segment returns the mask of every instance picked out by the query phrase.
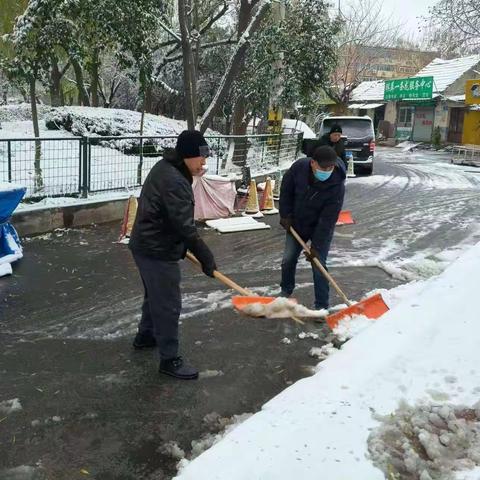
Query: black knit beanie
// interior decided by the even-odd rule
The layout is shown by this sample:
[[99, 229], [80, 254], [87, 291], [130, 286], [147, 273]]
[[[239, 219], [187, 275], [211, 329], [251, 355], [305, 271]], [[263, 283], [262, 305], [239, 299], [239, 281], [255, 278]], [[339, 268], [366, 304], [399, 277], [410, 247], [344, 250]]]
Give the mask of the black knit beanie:
[[341, 126], [338, 124], [333, 124], [331, 128], [329, 133], [331, 134], [334, 133], [343, 133], [342, 130]]
[[194, 130], [185, 130], [178, 136], [177, 143], [175, 149], [179, 156], [183, 159], [188, 158], [192, 158], [202, 156], [206, 157], [210, 154], [208, 145], [202, 133], [198, 131]]

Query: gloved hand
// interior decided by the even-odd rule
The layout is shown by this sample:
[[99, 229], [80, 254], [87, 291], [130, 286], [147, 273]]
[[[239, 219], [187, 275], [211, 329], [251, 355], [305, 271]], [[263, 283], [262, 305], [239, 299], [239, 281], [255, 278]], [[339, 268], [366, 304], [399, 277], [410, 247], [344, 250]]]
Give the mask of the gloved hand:
[[312, 263], [314, 259], [315, 258], [319, 258], [317, 253], [313, 246], [310, 246], [310, 253], [304, 251], [304, 255], [307, 260], [308, 261]]
[[282, 217], [284, 218], [280, 218], [280, 224], [288, 233], [293, 224], [293, 218], [291, 217]]
[[202, 239], [198, 238], [193, 242], [188, 245], [189, 250], [194, 254], [201, 264], [203, 273], [210, 277], [214, 277], [213, 272], [217, 269], [214, 257], [211, 251]]

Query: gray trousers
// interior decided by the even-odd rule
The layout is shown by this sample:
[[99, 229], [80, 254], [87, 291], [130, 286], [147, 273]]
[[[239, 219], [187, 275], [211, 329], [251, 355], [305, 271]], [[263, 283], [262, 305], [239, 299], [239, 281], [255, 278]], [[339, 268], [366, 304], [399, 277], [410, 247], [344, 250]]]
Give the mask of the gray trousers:
[[140, 273], [143, 282], [145, 293], [142, 308], [142, 316], [138, 328], [139, 333], [146, 334], [153, 334], [156, 339], [161, 359], [170, 359], [178, 356], [178, 323], [182, 304], [180, 286], [181, 275], [179, 261], [165, 261], [135, 253], [133, 256]]

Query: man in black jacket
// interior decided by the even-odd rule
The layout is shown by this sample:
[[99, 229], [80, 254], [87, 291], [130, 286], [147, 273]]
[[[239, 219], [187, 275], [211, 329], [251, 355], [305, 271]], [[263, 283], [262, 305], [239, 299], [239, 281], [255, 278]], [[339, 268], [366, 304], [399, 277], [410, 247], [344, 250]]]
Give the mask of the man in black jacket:
[[198, 370], [184, 364], [178, 353], [178, 325], [181, 308], [180, 275], [179, 260], [185, 257], [187, 249], [191, 251], [201, 263], [203, 272], [210, 277], [216, 268], [214, 256], [198, 234], [194, 219], [194, 198], [192, 187], [193, 176], [201, 176], [204, 172], [206, 158], [209, 154], [208, 146], [202, 134], [197, 131], [184, 131], [179, 135], [175, 149], [167, 149], [162, 160], [156, 163], [145, 180], [138, 203], [138, 209], [129, 244], [143, 282], [145, 292], [141, 318], [133, 345], [136, 349], [140, 349], [158, 346], [160, 357], [160, 372], [181, 379], [198, 379]]
[[315, 145], [318, 146], [326, 145], [333, 148], [337, 154], [338, 157], [341, 158], [344, 163], [346, 168], [348, 167], [346, 158], [345, 147], [345, 143], [342, 137], [342, 127], [338, 124], [333, 124], [329, 132], [320, 137], [319, 142]]
[[[282, 263], [281, 296], [290, 297], [295, 287], [295, 273], [298, 260], [302, 247], [290, 233], [290, 227], [294, 228], [304, 241], [311, 240], [311, 248], [312, 252], [326, 268], [327, 258], [336, 222], [344, 200], [346, 171], [343, 162], [338, 158], [336, 153], [330, 146], [320, 146], [315, 149], [311, 158], [307, 157], [297, 160], [286, 173], [283, 177], [280, 196], [280, 223], [287, 230], [285, 248]], [[315, 297], [315, 309], [328, 309], [329, 301], [329, 283], [312, 263]]]

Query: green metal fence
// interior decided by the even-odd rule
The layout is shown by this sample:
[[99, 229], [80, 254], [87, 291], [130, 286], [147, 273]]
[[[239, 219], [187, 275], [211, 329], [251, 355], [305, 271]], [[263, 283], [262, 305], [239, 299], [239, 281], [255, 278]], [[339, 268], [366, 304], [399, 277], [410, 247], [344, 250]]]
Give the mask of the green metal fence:
[[[148, 137], [130, 136], [128, 137], [99, 137], [27, 138], [0, 139], [0, 181], [17, 183], [27, 187], [26, 198], [33, 199], [37, 198], [67, 196], [87, 196], [96, 192], [117, 191], [137, 188], [141, 186], [153, 165], [160, 160], [164, 148], [175, 146], [177, 136], [156, 136]], [[252, 172], [261, 174], [288, 164], [296, 159], [299, 153], [302, 134], [290, 133], [279, 135], [219, 136], [206, 136], [212, 154], [207, 160], [210, 174], [239, 176], [243, 167], [248, 166]]]

